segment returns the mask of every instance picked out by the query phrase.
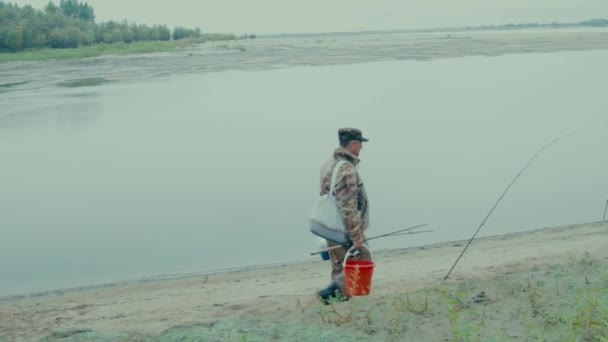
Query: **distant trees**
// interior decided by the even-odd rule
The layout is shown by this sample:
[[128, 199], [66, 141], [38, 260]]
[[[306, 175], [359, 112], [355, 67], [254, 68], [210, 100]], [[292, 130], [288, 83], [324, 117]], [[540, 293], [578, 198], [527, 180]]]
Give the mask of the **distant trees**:
[[181, 27], [175, 27], [173, 33], [173, 39], [176, 40], [187, 38], [192, 38], [190, 37], [196, 38], [201, 36], [201, 32], [199, 28], [194, 29], [194, 30]]
[[85, 45], [105, 43], [129, 43], [143, 41], [167, 41], [172, 39], [197, 38], [202, 36], [200, 28], [190, 29], [182, 27], [177, 27], [172, 31], [165, 25], [155, 25], [151, 26], [112, 21], [95, 23], [95, 13], [93, 7], [84, 2], [80, 2], [76, 0], [60, 0], [59, 6], [51, 1], [41, 10], [37, 10], [29, 5], [21, 7], [15, 4], [7, 3], [0, 0], [0, 52], [17, 52], [27, 49], [47, 47], [58, 48], [74, 48]]
[[[61, 14], [70, 17], [83, 20], [84, 21], [94, 22], [95, 16], [93, 7], [83, 2], [79, 2], [76, 0], [60, 0], [59, 10]], [[51, 1], [47, 7], [48, 8], [52, 3]]]
[[56, 48], [77, 48], [82, 44], [86, 42], [86, 33], [80, 29], [76, 27], [67, 26], [62, 28], [55, 28], [51, 30], [47, 37], [48, 42], [51, 47]]
[[125, 21], [121, 23], [110, 21], [96, 25], [95, 32], [95, 43], [116, 43], [120, 42], [129, 43], [141, 41], [167, 41], [171, 39], [171, 31], [166, 25], [159, 25], [149, 26], [145, 25], [129, 24]]
[[608, 27], [608, 19], [591, 19], [593, 20], [584, 21], [577, 23], [562, 23], [558, 22], [544, 23], [529, 23], [517, 24], [511, 23], [503, 25], [477, 26], [479, 27], [467, 27], [468, 30], [512, 30], [517, 29], [540, 28], [558, 28], [581, 27]]
[[608, 27], [608, 19], [594, 19], [590, 20], [579, 23], [579, 25], [585, 26], [596, 27]]

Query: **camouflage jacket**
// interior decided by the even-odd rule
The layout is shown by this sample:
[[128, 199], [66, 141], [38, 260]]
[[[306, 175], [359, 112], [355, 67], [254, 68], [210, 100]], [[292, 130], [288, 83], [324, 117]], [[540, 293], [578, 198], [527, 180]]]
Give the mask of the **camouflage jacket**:
[[356, 168], [361, 160], [345, 149], [340, 147], [335, 150], [333, 156], [328, 159], [321, 169], [321, 189], [320, 194], [324, 195], [328, 193], [330, 189], [331, 177], [333, 171], [338, 161], [343, 160], [348, 161], [338, 169], [337, 174], [335, 192], [337, 206], [342, 215], [344, 225], [348, 237], [353, 241], [364, 239], [363, 231], [369, 226], [369, 205], [364, 185], [358, 173]]

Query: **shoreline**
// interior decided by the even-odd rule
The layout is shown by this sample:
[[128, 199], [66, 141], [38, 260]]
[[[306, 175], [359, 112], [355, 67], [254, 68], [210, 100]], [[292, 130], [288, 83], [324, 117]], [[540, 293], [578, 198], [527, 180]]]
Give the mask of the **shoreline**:
[[[209, 277], [259, 271], [283, 267], [288, 267], [299, 266], [318, 263], [321, 260], [299, 260], [288, 262], [280, 262], [264, 264], [256, 264], [214, 269], [206, 271], [152, 274], [152, 275], [122, 279], [114, 281], [95, 283], [95, 284], [76, 286], [69, 286], [45, 290], [3, 295], [0, 295], [0, 302], [53, 295], [62, 295], [68, 292], [80, 292], [108, 288], [166, 281], [175, 281]], [[547, 227], [511, 233], [490, 235], [475, 238], [473, 242], [516, 237], [538, 233], [544, 231], [564, 231], [579, 226], [586, 225], [603, 224], [602, 220], [582, 223], [565, 225], [554, 227]], [[374, 251], [374, 255], [379, 256], [394, 253], [449, 247], [463, 247], [470, 239], [464, 239], [462, 240], [454, 240], [417, 246], [406, 247], [402, 248], [385, 248]]]
[[[161, 52], [130, 55], [108, 55], [83, 59], [0, 63], [0, 75], [4, 78], [0, 87], [3, 93], [69, 86], [74, 87], [92, 87], [115, 83], [154, 80], [166, 76], [235, 71], [256, 72], [298, 67], [341, 66], [377, 62], [400, 61], [417, 61], [422, 62], [461, 57], [492, 57], [519, 54], [534, 54], [585, 51], [606, 51], [608, 47], [608, 28], [579, 31], [521, 31], [426, 33], [403, 33], [333, 36], [318, 38], [297, 37], [283, 38], [260, 38], [244, 41], [210, 42], [181, 48], [176, 52]], [[97, 80], [91, 84], [87, 80]]]
[[[253, 268], [211, 275], [133, 282], [10, 298], [0, 299], [0, 339], [15, 340], [35, 340], [68, 332], [84, 332], [109, 336], [117, 333], [141, 337], [135, 340], [153, 339], [175, 328], [212, 325], [216, 322], [261, 319], [278, 311], [287, 314], [296, 314], [303, 308], [323, 310], [314, 293], [329, 283], [329, 263], [320, 260], [303, 263], [260, 268]], [[590, 255], [602, 265], [608, 265], [608, 222], [591, 222], [581, 224], [542, 228], [530, 231], [483, 237], [474, 241], [446, 282], [446, 286], [456, 286], [467, 283], [484, 287], [487, 281], [529, 270], [548, 268], [561, 263], [570, 263]], [[344, 308], [363, 303], [381, 303], [395, 294], [422, 290], [429, 291], [436, 289], [463, 247], [465, 241], [452, 241], [445, 243], [400, 249], [381, 250], [375, 253], [376, 266], [371, 296], [354, 298]]]
[[[0, 63], [17, 63], [85, 60], [99, 58], [123, 57], [127, 58], [145, 54], [178, 53], [182, 50], [188, 50], [206, 43], [231, 43], [246, 44], [250, 39], [234, 37], [215, 39], [204, 37], [165, 41], [142, 41], [130, 43], [121, 42], [110, 44], [100, 43], [89, 45], [84, 45], [77, 48], [41, 48], [16, 52], [0, 52]], [[362, 36], [448, 34], [484, 34], [493, 35], [525, 33], [568, 33], [585, 32], [590, 33], [606, 31], [607, 26], [580, 26], [575, 25], [561, 27], [539, 26], [533, 26], [517, 28], [483, 27], [461, 27], [409, 30], [381, 30], [341, 32], [267, 34], [259, 35], [256, 39], [282, 40], [287, 39], [332, 39]]]

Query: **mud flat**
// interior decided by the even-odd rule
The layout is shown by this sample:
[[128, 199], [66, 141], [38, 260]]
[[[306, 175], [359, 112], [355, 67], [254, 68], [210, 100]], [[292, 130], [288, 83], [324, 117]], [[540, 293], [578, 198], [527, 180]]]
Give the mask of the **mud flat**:
[[301, 37], [263, 38], [230, 42], [210, 42], [192, 46], [176, 52], [167, 52], [122, 56], [106, 56], [76, 60], [35, 62], [14, 62], [0, 63], [1, 92], [32, 89], [58, 85], [63, 82], [80, 83], [77, 81], [97, 78], [111, 82], [147, 79], [169, 75], [227, 71], [231, 70], [256, 71], [293, 67], [337, 65], [397, 60], [408, 60], [423, 61], [470, 56], [485, 56], [489, 57], [510, 54], [597, 50], [608, 50], [608, 29], [560, 29], [553, 30], [491, 31], [424, 33], [388, 33]]

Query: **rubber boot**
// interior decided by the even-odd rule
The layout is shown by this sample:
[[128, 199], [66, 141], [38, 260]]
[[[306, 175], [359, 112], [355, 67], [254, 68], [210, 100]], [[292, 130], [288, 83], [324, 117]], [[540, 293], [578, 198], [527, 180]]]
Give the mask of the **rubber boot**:
[[318, 294], [321, 300], [325, 305], [329, 305], [333, 302], [343, 301], [347, 301], [350, 299], [344, 295], [341, 290], [339, 286], [333, 281], [328, 287], [318, 292]]

